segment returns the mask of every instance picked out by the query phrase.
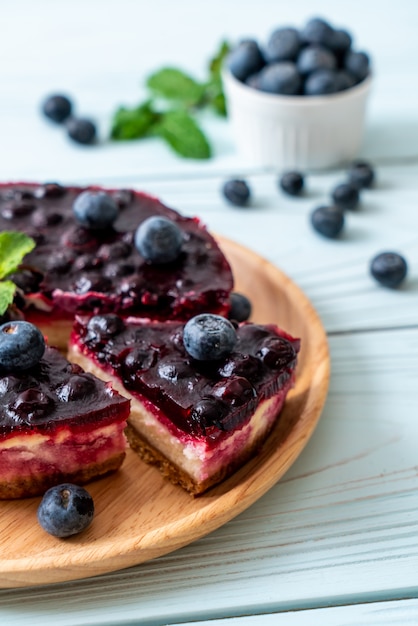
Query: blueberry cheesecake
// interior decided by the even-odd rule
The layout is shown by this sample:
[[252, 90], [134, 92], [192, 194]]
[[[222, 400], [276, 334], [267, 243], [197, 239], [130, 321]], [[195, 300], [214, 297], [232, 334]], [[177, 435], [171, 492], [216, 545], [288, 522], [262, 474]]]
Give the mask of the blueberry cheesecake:
[[82, 484], [117, 470], [125, 458], [126, 440], [124, 432], [129, 411], [129, 401], [111, 388], [110, 384], [96, 378], [76, 364], [69, 363], [57, 349], [46, 346], [42, 335], [38, 329], [27, 321], [8, 321], [0, 326], [0, 499], [13, 499], [43, 494], [51, 486], [68, 481]]
[[78, 315], [69, 343], [69, 359], [103, 380], [111, 382], [112, 386], [131, 401], [131, 411], [126, 432], [129, 443], [145, 462], [156, 465], [164, 476], [193, 494], [200, 494], [227, 477], [255, 454], [276, 423], [288, 392], [294, 383], [299, 341], [273, 325], [231, 322], [224, 317], [211, 313], [194, 316], [187, 322], [124, 319], [116, 314], [101, 314], [91, 317]]
[[117, 313], [123, 316], [136, 316], [157, 319], [174, 319], [185, 320], [201, 312], [227, 314], [233, 281], [230, 266], [213, 238], [197, 218], [184, 217], [151, 196], [130, 190], [105, 190], [94, 187], [84, 188], [66, 187], [53, 183], [41, 185], [19, 183], [0, 185], [0, 231], [21, 231], [33, 238], [37, 246], [26, 256], [24, 264], [10, 277], [23, 297], [25, 319], [37, 325], [48, 338], [50, 344], [65, 348], [75, 314]]

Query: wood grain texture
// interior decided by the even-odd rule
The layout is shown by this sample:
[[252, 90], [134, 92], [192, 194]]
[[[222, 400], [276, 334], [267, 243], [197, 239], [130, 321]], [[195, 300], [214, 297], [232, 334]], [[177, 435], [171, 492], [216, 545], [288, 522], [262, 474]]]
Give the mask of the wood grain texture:
[[36, 508], [40, 499], [12, 502], [0, 502], [0, 584], [4, 587], [48, 583], [87, 577], [137, 564], [177, 549], [214, 530], [243, 511], [275, 484], [302, 451], [318, 420], [326, 397], [329, 375], [329, 358], [326, 336], [319, 319], [306, 297], [287, 277], [259, 256], [236, 244], [223, 240], [222, 245], [231, 263], [239, 290], [248, 294], [254, 304], [253, 319], [261, 323], [276, 322], [295, 336], [301, 337], [302, 343], [295, 387], [290, 394], [278, 424], [258, 455], [228, 480], [201, 497], [193, 499], [182, 490], [164, 481], [154, 468], [146, 466], [130, 450], [122, 468], [116, 475], [89, 485], [96, 504], [95, 522], [80, 536], [61, 541], [47, 535], [36, 524]]

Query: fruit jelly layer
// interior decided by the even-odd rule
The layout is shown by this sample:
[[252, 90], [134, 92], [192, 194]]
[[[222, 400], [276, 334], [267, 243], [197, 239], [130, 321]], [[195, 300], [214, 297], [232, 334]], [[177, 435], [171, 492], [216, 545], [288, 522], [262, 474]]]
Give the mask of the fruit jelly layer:
[[32, 435], [54, 433], [59, 427], [70, 426], [74, 432], [87, 433], [97, 427], [126, 422], [129, 412], [129, 401], [118, 394], [109, 385], [85, 372], [79, 366], [71, 364], [55, 349], [47, 347], [44, 356], [37, 365], [21, 373], [0, 373], [0, 443], [21, 434], [28, 433]]
[[[99, 191], [98, 187], [83, 188], [62, 186], [55, 184], [40, 185], [17, 183], [0, 185], [0, 230], [16, 230], [24, 232], [35, 239], [37, 246], [25, 259], [24, 267], [12, 277], [27, 297], [27, 303], [44, 308], [55, 306], [67, 312], [117, 311], [162, 319], [166, 317], [185, 319], [200, 311], [227, 312], [229, 304], [229, 295], [233, 285], [231, 268], [214, 239], [197, 218], [186, 218], [149, 195], [131, 190], [106, 190], [118, 204], [119, 215], [112, 229], [90, 230], [76, 222], [72, 207], [75, 199], [84, 190]], [[184, 233], [184, 241], [181, 254], [174, 263], [160, 265], [146, 262], [135, 248], [133, 237], [137, 226], [149, 217], [156, 215], [163, 216], [175, 221]]]
[[184, 324], [173, 322], [132, 323], [122, 321], [114, 316], [103, 316], [104, 322], [101, 326], [105, 339], [90, 328], [86, 318], [78, 317], [70, 343], [70, 359], [77, 361], [80, 354], [97, 367], [94, 371], [103, 377], [103, 372], [121, 383], [120, 389], [125, 389], [151, 412], [176, 437], [184, 441], [200, 439], [215, 447], [232, 430], [242, 427], [252, 416], [260, 402], [275, 395], [293, 380], [299, 342], [272, 325], [241, 324], [237, 330], [238, 341], [233, 352], [227, 358], [212, 363], [195, 361], [185, 351], [182, 340]]

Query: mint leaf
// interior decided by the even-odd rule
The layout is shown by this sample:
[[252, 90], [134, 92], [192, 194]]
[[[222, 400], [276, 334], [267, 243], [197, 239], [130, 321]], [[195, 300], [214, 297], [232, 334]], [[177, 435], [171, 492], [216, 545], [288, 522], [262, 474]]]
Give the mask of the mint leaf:
[[209, 61], [209, 68], [210, 78], [206, 86], [206, 99], [209, 105], [218, 115], [225, 116], [227, 115], [226, 102], [223, 90], [221, 75], [223, 64], [226, 57], [230, 51], [230, 45], [225, 41], [223, 41], [220, 46], [218, 51], [214, 57]]
[[121, 106], [114, 114], [112, 119], [111, 134], [111, 138], [115, 140], [129, 140], [141, 138], [147, 135], [158, 118], [158, 114], [153, 110], [151, 101], [147, 101], [134, 108], [130, 109]]
[[204, 86], [200, 84], [191, 77], [179, 69], [167, 67], [160, 70], [148, 77], [147, 82], [147, 86], [158, 96], [172, 101], [183, 102], [187, 107], [197, 106], [203, 98], [205, 90]]
[[16, 270], [22, 261], [25, 255], [29, 253], [35, 246], [35, 241], [23, 233], [10, 231], [6, 231], [1, 233], [0, 234], [0, 280]]
[[185, 110], [172, 110], [162, 114], [160, 123], [155, 128], [155, 133], [162, 137], [178, 154], [185, 158], [206, 159], [211, 156], [211, 148], [204, 134], [192, 117]]
[[209, 63], [209, 70], [211, 79], [220, 79], [222, 69], [224, 61], [231, 49], [230, 44], [226, 41], [222, 41], [218, 50], [216, 54], [212, 58]]
[[0, 284], [0, 316], [3, 315], [9, 306], [13, 302], [16, 286], [13, 282], [9, 281], [2, 281]]

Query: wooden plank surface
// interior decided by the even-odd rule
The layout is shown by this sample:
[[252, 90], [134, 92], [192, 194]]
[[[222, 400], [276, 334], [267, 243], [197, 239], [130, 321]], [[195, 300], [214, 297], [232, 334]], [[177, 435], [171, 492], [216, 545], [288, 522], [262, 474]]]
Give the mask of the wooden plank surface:
[[[309, 610], [293, 611], [288, 611], [278, 614], [250, 616], [239, 618], [233, 618], [211, 621], [187, 622], [188, 626], [304, 626], [308, 624], [314, 626], [350, 626], [364, 624], [371, 626], [412, 626], [418, 623], [418, 600], [412, 599], [401, 601], [383, 602]], [[183, 626], [183, 624], [177, 624], [174, 626]]]
[[[318, 623], [339, 626], [417, 623], [417, 600], [394, 601], [400, 598], [418, 597], [418, 487], [416, 454], [418, 399], [418, 143], [416, 71], [418, 4], [403, 0], [394, 3], [360, 0], [345, 3], [299, 0], [280, 8], [271, 0], [262, 0], [254, 11], [254, 2], [215, 0], [204, 6], [191, 1], [139, 3], [134, 0], [61, 2], [17, 0], [2, 7], [0, 91], [1, 178], [55, 180], [139, 187], [154, 194], [182, 212], [201, 216], [211, 229], [257, 251], [285, 271], [309, 296], [329, 333], [332, 362], [330, 393], [319, 427], [302, 456], [278, 485], [239, 517], [195, 544], [145, 565], [95, 579], [33, 589], [0, 591], [0, 621], [8, 626], [61, 624], [67, 626], [142, 624], [151, 625], [219, 619], [219, 625], [235, 623], [221, 618], [255, 614], [235, 622], [243, 625]], [[373, 54], [376, 80], [371, 98], [362, 154], [377, 164], [378, 188], [363, 194], [361, 210], [347, 215], [346, 236], [338, 242], [324, 241], [309, 228], [309, 212], [328, 198], [331, 187], [345, 176], [343, 170], [309, 176], [307, 197], [292, 201], [277, 192], [277, 173], [251, 169], [235, 152], [228, 124], [205, 116], [201, 121], [214, 143], [216, 157], [208, 163], [181, 161], [155, 140], [121, 146], [105, 143], [94, 149], [83, 149], [67, 142], [60, 130], [47, 125], [38, 113], [41, 99], [52, 90], [65, 90], [75, 96], [79, 113], [96, 116], [105, 139], [111, 112], [119, 103], [135, 104], [142, 96], [141, 86], [147, 73], [169, 62], [202, 77], [206, 60], [222, 37], [266, 36], [276, 24], [301, 24], [313, 11], [355, 31], [358, 43]], [[373, 254], [389, 247], [404, 253], [410, 265], [409, 279], [402, 289], [390, 292], [376, 285], [368, 276], [368, 264]], [[226, 206], [218, 192], [224, 179], [231, 175], [247, 175], [253, 190], [254, 206], [243, 212]]]

